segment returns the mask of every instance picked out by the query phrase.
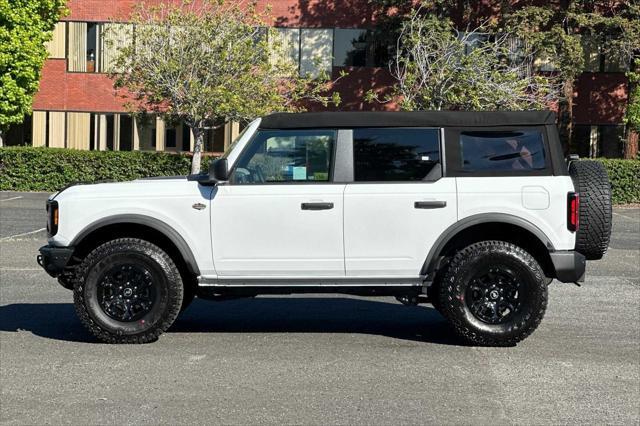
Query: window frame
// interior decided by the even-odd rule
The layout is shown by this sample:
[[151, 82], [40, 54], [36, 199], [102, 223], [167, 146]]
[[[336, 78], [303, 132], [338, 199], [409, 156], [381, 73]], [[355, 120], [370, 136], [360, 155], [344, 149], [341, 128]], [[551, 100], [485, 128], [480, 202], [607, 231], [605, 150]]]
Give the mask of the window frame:
[[[339, 129], [332, 127], [326, 128], [306, 129], [264, 129], [258, 128], [249, 141], [245, 145], [235, 161], [229, 171], [229, 180], [224, 183], [231, 186], [254, 186], [258, 185], [262, 186], [267, 185], [304, 185], [313, 184], [317, 185], [336, 184], [336, 183], [343, 184], [343, 182], [335, 182], [334, 178], [336, 174], [336, 169], [338, 150]], [[329, 167], [329, 175], [327, 181], [300, 180], [269, 182], [238, 183], [233, 181], [233, 176], [241, 160], [245, 154], [253, 145], [261, 132], [306, 132], [310, 132], [314, 131], [329, 132], [333, 132], [333, 145], [331, 151], [331, 157]]]
[[[131, 41], [133, 44], [135, 41], [135, 30], [136, 24], [126, 21], [110, 21], [98, 20], [94, 21], [90, 20], [75, 20], [70, 20], [58, 21], [65, 23], [65, 54], [64, 58], [51, 58], [54, 59], [63, 59], [65, 62], [65, 73], [72, 74], [98, 74], [107, 75], [111, 73], [108, 71], [103, 71], [103, 65], [100, 58], [102, 55], [101, 47], [103, 36], [103, 27], [105, 24], [109, 24], [132, 25], [133, 37]], [[69, 45], [69, 37], [70, 23], [77, 23], [94, 24], [96, 27], [96, 55], [94, 71], [75, 71], [69, 70], [69, 56], [71, 47]]]
[[[545, 125], [536, 125], [534, 126], [506, 126], [484, 127], [458, 127], [444, 128], [444, 135], [445, 141], [444, 146], [446, 153], [446, 177], [513, 177], [550, 176], [554, 175], [553, 163], [551, 158], [553, 154], [550, 149], [549, 139]], [[494, 170], [468, 171], [464, 170], [460, 162], [461, 156], [460, 136], [462, 132], [500, 132], [517, 131], [520, 130], [534, 130], [541, 131], [545, 165], [544, 169], [530, 170]]]
[[[445, 149], [442, 128], [438, 127], [394, 126], [392, 127], [358, 127], [352, 129], [351, 148], [351, 152], [352, 156], [351, 160], [352, 174], [352, 184], [418, 184], [433, 183], [438, 181], [445, 176], [446, 165], [445, 162]], [[439, 172], [437, 176], [431, 179], [411, 180], [359, 181], [356, 180], [355, 175], [355, 167], [356, 163], [355, 156], [355, 132], [359, 129], [384, 129], [401, 130], [405, 129], [410, 130], [434, 130], [438, 139], [439, 159], [438, 164], [439, 168]]]

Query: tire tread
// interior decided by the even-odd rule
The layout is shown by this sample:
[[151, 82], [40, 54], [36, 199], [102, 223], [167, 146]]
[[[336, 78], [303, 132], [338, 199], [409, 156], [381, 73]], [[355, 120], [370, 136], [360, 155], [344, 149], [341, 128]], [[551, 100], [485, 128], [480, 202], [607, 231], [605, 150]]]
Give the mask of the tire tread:
[[[183, 287], [181, 276], [175, 264], [169, 255], [157, 246], [145, 240], [134, 238], [119, 238], [102, 244], [89, 253], [77, 267], [74, 283], [74, 303], [77, 314], [82, 323], [95, 337], [104, 342], [122, 344], [140, 344], [154, 341], [173, 324], [179, 313], [182, 305]], [[146, 254], [152, 253], [160, 257], [168, 266], [170, 274], [167, 278], [170, 285], [174, 286], [176, 291], [169, 291], [168, 310], [161, 320], [149, 329], [141, 333], [133, 335], [122, 335], [110, 332], [97, 324], [87, 310], [83, 286], [90, 269], [102, 258], [119, 252], [124, 249], [140, 251]]]
[[[472, 244], [456, 253], [449, 265], [440, 284], [438, 305], [441, 313], [450, 323], [458, 336], [468, 343], [481, 346], [513, 346], [533, 333], [542, 321], [547, 307], [548, 297], [543, 271], [538, 262], [525, 250], [513, 244], [502, 241], [489, 240]], [[513, 255], [526, 265], [536, 276], [537, 285], [542, 286], [540, 306], [532, 315], [523, 318], [511, 326], [512, 333], [502, 336], [480, 332], [472, 327], [459, 313], [459, 304], [464, 303], [457, 300], [455, 296], [460, 290], [460, 284], [457, 279], [469, 262], [477, 256], [497, 252]]]

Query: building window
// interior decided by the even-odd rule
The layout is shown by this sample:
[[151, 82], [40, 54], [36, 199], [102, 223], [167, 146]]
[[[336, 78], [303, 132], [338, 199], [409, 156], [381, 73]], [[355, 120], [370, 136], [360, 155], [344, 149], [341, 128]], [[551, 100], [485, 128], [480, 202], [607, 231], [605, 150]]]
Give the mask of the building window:
[[336, 28], [334, 31], [334, 58], [333, 65], [341, 67], [382, 67], [387, 66], [391, 56], [391, 49], [392, 43], [390, 39], [384, 35], [371, 30], [363, 29], [346, 29]]
[[56, 59], [64, 59], [66, 56], [66, 22], [58, 22], [55, 26], [52, 35], [52, 39], [46, 44], [49, 58]]
[[133, 24], [111, 23], [76, 22], [69, 22], [67, 31], [68, 35], [67, 70], [73, 72], [101, 72], [105, 73], [118, 71], [115, 64], [119, 50], [130, 45], [133, 35]]
[[624, 153], [624, 144], [623, 142], [625, 125], [613, 125], [575, 125], [573, 132], [573, 148], [572, 152], [577, 154], [583, 158], [594, 158], [598, 157], [613, 158], [622, 158]]
[[465, 55], [469, 55], [472, 51], [474, 49], [486, 43], [491, 39], [490, 34], [486, 33], [480, 33], [476, 32], [472, 33], [464, 32], [460, 32], [458, 38], [461, 39], [465, 38], [464, 43]]
[[139, 142], [138, 149], [141, 150], [156, 150], [156, 120], [155, 116], [148, 114], [143, 114], [136, 117], [135, 127], [137, 134], [137, 138]]
[[584, 54], [585, 64], [585, 71], [590, 72], [624, 72], [629, 69], [629, 65], [627, 59], [623, 57], [616, 51], [605, 52], [602, 48], [602, 39], [596, 36], [586, 35], [581, 39]]
[[584, 71], [589, 72], [598, 72], [603, 71], [604, 64], [603, 61], [603, 57], [600, 51], [599, 41], [597, 37], [586, 35], [581, 38], [581, 42], [583, 50], [585, 65]]
[[334, 34], [334, 66], [343, 66], [362, 67], [367, 66], [367, 50], [368, 42], [366, 29], [342, 29], [336, 28]]
[[11, 125], [3, 136], [5, 146], [28, 146], [32, 144], [32, 124], [33, 120], [31, 115], [26, 115], [22, 123]]
[[607, 158], [622, 158], [624, 153], [624, 146], [623, 142], [624, 132], [624, 125], [600, 125], [598, 128], [598, 134], [599, 156]]
[[293, 64], [297, 67], [300, 61], [300, 29], [296, 28], [275, 28], [272, 34], [272, 43], [277, 49], [275, 53], [276, 56], [272, 59], [274, 62], [283, 61], [287, 61]]
[[131, 151], [133, 148], [133, 120], [130, 115], [120, 114], [119, 139], [119, 151]]
[[91, 113], [75, 112], [67, 112], [66, 125], [66, 147], [74, 149], [86, 150], [90, 148], [91, 122]]
[[300, 75], [309, 75], [316, 77], [322, 72], [330, 75], [332, 68], [333, 29], [301, 29], [301, 42]]
[[68, 22], [68, 53], [67, 70], [73, 72], [96, 72], [97, 68], [99, 24], [83, 22]]
[[166, 129], [165, 127], [165, 147], [167, 148], [171, 148], [175, 149], [176, 147], [176, 131], [175, 127], [171, 127], [171, 128], [167, 127]]
[[130, 46], [133, 35], [133, 24], [111, 23], [105, 23], [100, 25], [100, 31], [98, 39], [99, 43], [100, 61], [99, 71], [105, 73], [121, 71], [116, 66], [117, 57], [120, 49]]

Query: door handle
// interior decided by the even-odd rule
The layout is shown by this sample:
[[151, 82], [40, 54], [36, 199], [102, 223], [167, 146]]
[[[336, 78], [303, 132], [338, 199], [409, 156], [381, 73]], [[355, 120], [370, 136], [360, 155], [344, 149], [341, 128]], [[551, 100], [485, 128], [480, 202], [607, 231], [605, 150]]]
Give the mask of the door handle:
[[334, 207], [334, 203], [330, 202], [309, 202], [305, 203], [301, 203], [301, 209], [304, 210], [326, 210], [331, 209]]
[[446, 201], [418, 201], [414, 202], [414, 208], [419, 209], [429, 209], [442, 208], [446, 207]]

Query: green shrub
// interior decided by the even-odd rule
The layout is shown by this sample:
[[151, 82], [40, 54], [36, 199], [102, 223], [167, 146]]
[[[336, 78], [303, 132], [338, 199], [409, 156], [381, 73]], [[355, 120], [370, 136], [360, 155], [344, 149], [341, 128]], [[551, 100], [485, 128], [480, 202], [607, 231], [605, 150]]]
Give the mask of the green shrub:
[[[0, 190], [29, 191], [56, 191], [68, 184], [76, 182], [115, 181], [125, 181], [143, 177], [185, 175], [190, 171], [191, 156], [184, 154], [177, 154], [134, 151], [135, 152], [85, 151], [62, 149], [23, 147], [0, 148]], [[203, 170], [209, 165], [206, 156], [203, 160]]]
[[604, 159], [598, 159], [603, 163], [607, 170], [612, 188], [612, 200], [614, 204], [619, 204], [640, 203], [640, 160]]
[[[81, 151], [61, 149], [22, 147], [0, 148], [0, 190], [29, 191], [55, 191], [72, 182], [93, 182], [102, 180], [123, 181], [145, 177], [160, 176], [185, 175], [189, 173], [191, 158], [188, 154], [178, 154], [147, 152], [138, 152]], [[614, 204], [640, 203], [640, 160], [600, 159], [607, 169], [612, 184]], [[209, 158], [205, 156], [202, 168], [206, 170]]]

